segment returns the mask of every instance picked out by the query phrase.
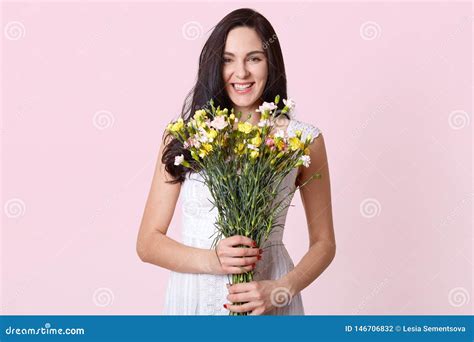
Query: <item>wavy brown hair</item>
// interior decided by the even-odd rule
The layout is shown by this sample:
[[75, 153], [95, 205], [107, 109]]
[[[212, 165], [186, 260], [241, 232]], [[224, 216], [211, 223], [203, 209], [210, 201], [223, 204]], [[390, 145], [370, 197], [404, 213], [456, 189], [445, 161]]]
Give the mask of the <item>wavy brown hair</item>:
[[[233, 11], [224, 17], [214, 28], [210, 36], [206, 42], [200, 54], [197, 81], [186, 97], [182, 107], [181, 114], [185, 124], [190, 120], [197, 109], [207, 106], [209, 100], [213, 99], [215, 106], [232, 109], [233, 105], [225, 89], [225, 85], [222, 75], [224, 49], [228, 33], [234, 28], [242, 26], [252, 28], [256, 31], [262, 41], [264, 50], [268, 63], [268, 78], [260, 101], [272, 102], [277, 94], [283, 99], [287, 98], [287, 83], [283, 57], [278, 38], [271, 24], [264, 16], [252, 9], [242, 8]], [[197, 170], [198, 166], [188, 150], [184, 148], [182, 143], [165, 130], [163, 137], [164, 147], [162, 159], [166, 171], [174, 178], [166, 183], [184, 183], [186, 174], [193, 171], [181, 165], [175, 167], [174, 162], [176, 156], [183, 154], [185, 159]], [[281, 101], [278, 105], [282, 110]], [[278, 109], [277, 113], [282, 113]]]

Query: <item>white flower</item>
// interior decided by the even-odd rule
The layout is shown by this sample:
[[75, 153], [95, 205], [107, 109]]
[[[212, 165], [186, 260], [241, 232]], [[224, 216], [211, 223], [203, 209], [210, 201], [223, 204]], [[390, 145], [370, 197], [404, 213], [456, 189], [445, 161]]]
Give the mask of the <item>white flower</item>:
[[300, 160], [304, 163], [302, 164], [306, 167], [309, 167], [311, 160], [310, 161], [310, 156], [306, 155], [304, 155], [300, 157]]
[[293, 100], [289, 98], [290, 99], [283, 99], [283, 102], [288, 109], [290, 110], [294, 109], [294, 108], [296, 104]]
[[258, 151], [259, 150], [255, 145], [251, 144], [247, 144], [247, 147], [250, 149]]
[[174, 166], [175, 165], [177, 166], [182, 164], [184, 160], [184, 157], [182, 153], [181, 155], [177, 156], [175, 156]]
[[207, 133], [205, 129], [201, 127], [199, 127], [199, 133], [198, 138], [197, 138], [199, 142], [204, 143], [210, 142], [209, 141], [209, 137], [208, 139]]
[[224, 116], [218, 116], [214, 118], [214, 119], [210, 124], [210, 126], [214, 127], [215, 129], [220, 130], [224, 128], [228, 125], [227, 121], [226, 121]]
[[258, 124], [259, 127], [264, 127], [269, 125], [269, 120], [261, 120]]
[[262, 102], [264, 103], [260, 106], [258, 107], [260, 108], [255, 111], [263, 113], [264, 111], [268, 111], [269, 112], [277, 108], [277, 106], [272, 102], [270, 103], [266, 102]]
[[281, 129], [280, 129], [275, 133], [274, 137], [277, 138], [284, 138], [285, 136], [285, 131]]

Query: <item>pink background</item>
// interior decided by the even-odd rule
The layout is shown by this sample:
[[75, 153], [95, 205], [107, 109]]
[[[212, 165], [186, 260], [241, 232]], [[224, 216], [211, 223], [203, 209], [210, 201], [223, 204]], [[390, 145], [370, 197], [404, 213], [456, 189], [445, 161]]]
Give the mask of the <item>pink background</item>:
[[[184, 97], [195, 81], [199, 53], [212, 27], [227, 13], [239, 7], [254, 7], [270, 20], [280, 37], [289, 79], [289, 94], [297, 103], [296, 118], [317, 125], [325, 135], [331, 178], [337, 254], [331, 266], [302, 293], [307, 314], [472, 314], [472, 173], [471, 166], [472, 106], [472, 11], [470, 3], [389, 2], [243, 3], [100, 2], [84, 4], [73, 2], [7, 2], [2, 4], [2, 127], [2, 251], [1, 314], [160, 314], [169, 271], [140, 261], [135, 250], [136, 237], [152, 177], [161, 135], [166, 124], [178, 114]], [[298, 192], [288, 215], [285, 243], [296, 264], [308, 247], [307, 226]], [[179, 240], [180, 221], [178, 208], [168, 233]]]

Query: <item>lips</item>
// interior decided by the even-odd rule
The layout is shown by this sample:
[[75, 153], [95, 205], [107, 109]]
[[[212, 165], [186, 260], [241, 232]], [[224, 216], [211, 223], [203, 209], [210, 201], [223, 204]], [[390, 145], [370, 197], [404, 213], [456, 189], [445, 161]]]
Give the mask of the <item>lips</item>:
[[255, 82], [248, 82], [246, 83], [231, 83], [233, 88], [236, 92], [240, 94], [244, 94], [250, 92], [252, 89]]

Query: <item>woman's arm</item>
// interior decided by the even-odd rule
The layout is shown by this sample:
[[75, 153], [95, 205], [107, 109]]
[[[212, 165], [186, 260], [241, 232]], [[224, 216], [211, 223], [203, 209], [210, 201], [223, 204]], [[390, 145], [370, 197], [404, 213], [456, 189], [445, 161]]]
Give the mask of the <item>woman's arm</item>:
[[165, 167], [161, 160], [165, 143], [162, 143], [160, 147], [150, 191], [147, 200], [138, 235], [136, 247], [138, 255], [142, 261], [166, 268], [174, 271], [186, 273], [201, 273], [218, 274], [222, 272], [217, 256], [214, 250], [196, 248], [184, 245], [166, 236], [167, 230], [173, 216], [180, 191], [181, 184], [174, 184], [166, 183], [167, 180], [171, 180], [171, 176], [165, 169]]
[[329, 172], [328, 163], [323, 135], [321, 133], [314, 140], [310, 146], [310, 154], [311, 162], [309, 167], [303, 167], [297, 181], [300, 184], [310, 177], [313, 173], [318, 172], [323, 176], [319, 179], [314, 179], [301, 188], [300, 192], [304, 208], [309, 231], [309, 250], [293, 270], [281, 278], [282, 284], [294, 295], [302, 290], [314, 281], [329, 265], [335, 257], [336, 248], [335, 235], [333, 225]]

